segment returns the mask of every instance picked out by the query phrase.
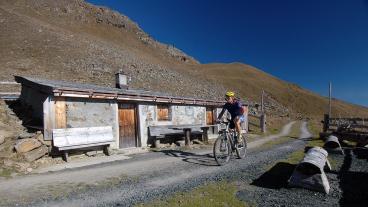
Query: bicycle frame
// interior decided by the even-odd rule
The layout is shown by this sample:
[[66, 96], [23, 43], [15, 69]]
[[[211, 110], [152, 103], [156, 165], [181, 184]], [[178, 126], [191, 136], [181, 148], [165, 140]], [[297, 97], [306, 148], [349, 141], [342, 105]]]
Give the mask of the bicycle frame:
[[235, 147], [234, 142], [235, 144], [234, 139], [234, 131], [233, 129], [229, 129], [230, 122], [221, 122], [221, 124], [226, 124], [226, 129], [221, 130], [224, 135], [224, 140], [227, 141], [225, 140], [229, 139], [232, 151], [234, 151]]

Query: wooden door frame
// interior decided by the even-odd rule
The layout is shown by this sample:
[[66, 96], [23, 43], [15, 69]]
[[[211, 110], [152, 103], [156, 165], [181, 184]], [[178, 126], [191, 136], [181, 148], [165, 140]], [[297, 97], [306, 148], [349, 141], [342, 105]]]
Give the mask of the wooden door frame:
[[[207, 106], [206, 108], [206, 126], [208, 122], [207, 121], [208, 121], [207, 118], [207, 109], [212, 112], [212, 119], [211, 123], [214, 124], [215, 124], [215, 123], [217, 116], [216, 107]], [[215, 133], [215, 128], [213, 127], [212, 126], [209, 130], [213, 133]]]
[[123, 149], [125, 148], [120, 148], [120, 124], [119, 126], [120, 119], [119, 110], [121, 109], [120, 105], [124, 104], [131, 105], [134, 107], [134, 111], [135, 127], [135, 138], [136, 144], [135, 148], [140, 147], [141, 145], [139, 125], [138, 108], [139, 104], [134, 102], [117, 102], [118, 114], [117, 112], [118, 120], [118, 132], [119, 130], [118, 137], [118, 149]]

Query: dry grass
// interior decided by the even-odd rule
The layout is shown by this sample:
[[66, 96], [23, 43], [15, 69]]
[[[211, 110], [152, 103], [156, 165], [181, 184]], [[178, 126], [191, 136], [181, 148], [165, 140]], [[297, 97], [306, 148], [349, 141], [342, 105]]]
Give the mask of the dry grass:
[[222, 181], [224, 182], [212, 183], [205, 185], [199, 187], [191, 191], [178, 193], [166, 200], [157, 200], [149, 203], [136, 205], [138, 207], [152, 206], [153, 207], [207, 207], [222, 207], [226, 206], [237, 207], [237, 206], [242, 207], [248, 206], [247, 204], [237, 199], [236, 196], [237, 188], [235, 184]]

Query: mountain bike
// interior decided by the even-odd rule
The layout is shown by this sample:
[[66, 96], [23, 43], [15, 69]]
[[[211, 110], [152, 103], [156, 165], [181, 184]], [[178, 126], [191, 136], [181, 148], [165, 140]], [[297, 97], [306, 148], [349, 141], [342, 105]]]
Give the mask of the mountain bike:
[[237, 141], [235, 136], [236, 132], [232, 129], [229, 128], [230, 122], [230, 120], [226, 121], [221, 121], [219, 124], [219, 136], [216, 140], [214, 144], [213, 153], [214, 153], [214, 157], [218, 165], [223, 165], [228, 163], [230, 159], [234, 152], [235, 151], [238, 158], [240, 159], [245, 158], [247, 149], [247, 143], [246, 136], [241, 136], [243, 137], [241, 142], [237, 144], [236, 145], [236, 141]]

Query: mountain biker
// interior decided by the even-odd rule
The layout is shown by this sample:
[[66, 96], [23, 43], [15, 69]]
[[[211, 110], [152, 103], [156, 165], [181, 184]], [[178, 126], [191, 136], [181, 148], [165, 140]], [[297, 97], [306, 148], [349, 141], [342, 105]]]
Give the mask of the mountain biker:
[[235, 97], [235, 93], [231, 91], [227, 91], [229, 92], [226, 92], [225, 97], [226, 102], [223, 107], [217, 119], [217, 123], [221, 119], [225, 111], [227, 110], [231, 115], [230, 129], [234, 129], [235, 127], [236, 133], [236, 138], [237, 144], [241, 143], [242, 139], [241, 132], [241, 123], [244, 122], [244, 110], [242, 106], [242, 103]]

